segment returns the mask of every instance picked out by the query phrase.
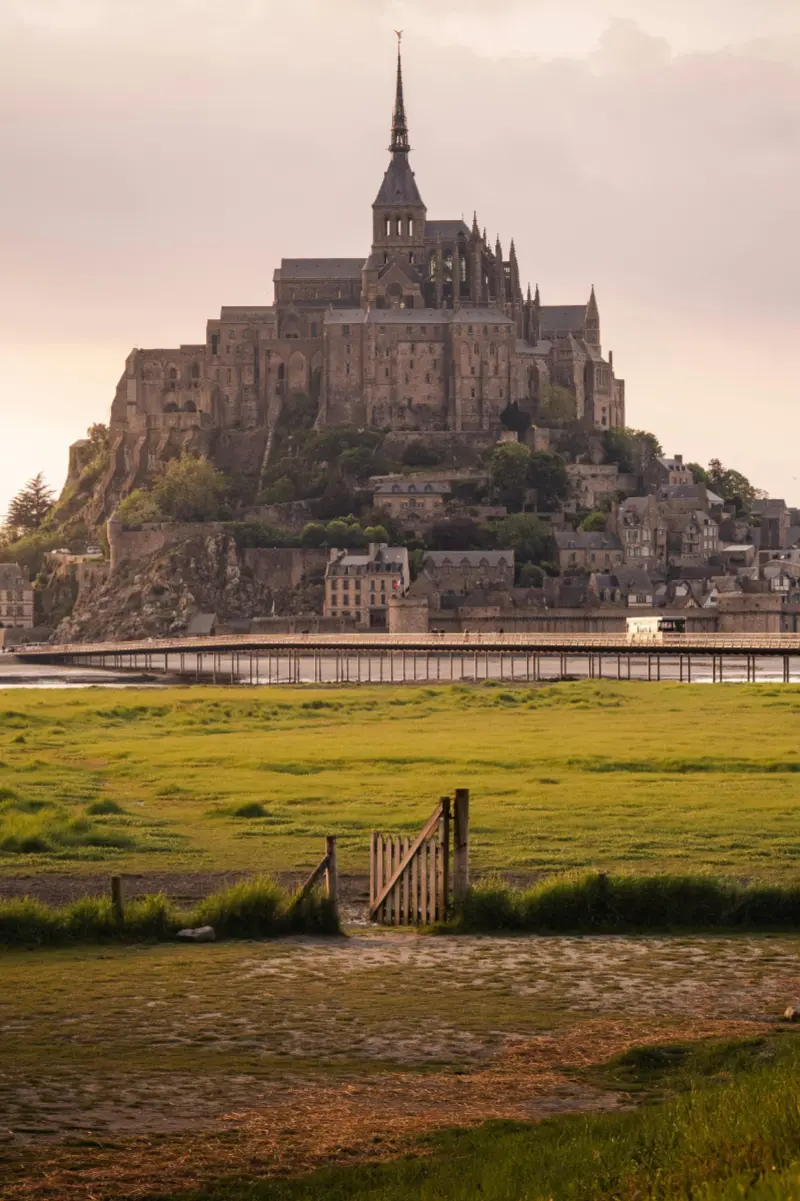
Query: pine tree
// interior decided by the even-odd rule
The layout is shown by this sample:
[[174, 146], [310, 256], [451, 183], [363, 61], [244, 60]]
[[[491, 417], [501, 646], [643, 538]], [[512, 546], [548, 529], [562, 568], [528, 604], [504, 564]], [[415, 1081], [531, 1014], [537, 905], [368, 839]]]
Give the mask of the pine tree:
[[54, 493], [46, 484], [42, 473], [39, 473], [14, 497], [10, 504], [7, 517], [7, 525], [12, 529], [23, 532], [32, 532], [38, 530], [52, 507], [54, 500]]

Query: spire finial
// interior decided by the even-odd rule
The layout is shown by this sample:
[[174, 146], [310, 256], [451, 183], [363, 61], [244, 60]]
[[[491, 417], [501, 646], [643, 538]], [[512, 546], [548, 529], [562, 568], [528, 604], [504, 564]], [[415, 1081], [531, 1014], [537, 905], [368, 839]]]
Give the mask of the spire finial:
[[397, 37], [397, 70], [396, 97], [393, 118], [390, 151], [394, 154], [408, 154], [410, 149], [404, 104], [402, 72], [401, 47], [403, 30], [395, 30]]

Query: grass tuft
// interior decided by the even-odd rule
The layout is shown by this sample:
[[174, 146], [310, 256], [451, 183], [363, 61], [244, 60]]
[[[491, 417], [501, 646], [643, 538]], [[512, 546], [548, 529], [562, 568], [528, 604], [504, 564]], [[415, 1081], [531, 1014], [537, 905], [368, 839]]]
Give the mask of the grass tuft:
[[0, 947], [67, 945], [71, 943], [100, 943], [108, 941], [161, 941], [173, 938], [180, 928], [212, 925], [219, 938], [269, 938], [295, 934], [335, 935], [341, 932], [337, 916], [329, 901], [318, 891], [303, 897], [289, 892], [267, 876], [237, 883], [206, 898], [189, 911], [182, 911], [162, 894], [128, 901], [124, 908], [124, 921], [119, 925], [109, 896], [84, 897], [61, 907], [50, 907], [29, 897], [0, 902]]
[[509, 931], [523, 932], [618, 933], [688, 930], [766, 930], [793, 929], [800, 926], [800, 887], [788, 885], [740, 885], [734, 882], [699, 876], [636, 876], [592, 873], [545, 880], [527, 889], [515, 889], [492, 879], [471, 889], [456, 919], [459, 929], [478, 932]]

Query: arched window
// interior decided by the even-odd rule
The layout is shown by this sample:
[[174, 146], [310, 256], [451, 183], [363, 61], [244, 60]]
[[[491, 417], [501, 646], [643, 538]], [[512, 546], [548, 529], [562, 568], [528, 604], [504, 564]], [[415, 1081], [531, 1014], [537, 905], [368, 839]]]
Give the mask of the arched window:
[[169, 380], [177, 380], [178, 376], [177, 368], [171, 367], [169, 371]]
[[173, 413], [179, 411], [177, 403], [172, 402], [168, 402], [164, 407], [164, 413]]
[[463, 255], [460, 260], [460, 277], [462, 283], [466, 283], [467, 279], [467, 264], [466, 259]]
[[195, 402], [190, 400], [185, 403], [183, 407], [183, 411], [187, 413], [197, 413], [197, 408]]
[[278, 367], [278, 380], [282, 382], [285, 378], [285, 366], [282, 362]]
[[395, 230], [397, 237], [402, 237], [403, 231], [403, 226], [402, 217], [396, 217]]
[[391, 234], [391, 218], [387, 215], [384, 222], [384, 235], [388, 238]]
[[409, 216], [407, 220], [407, 228], [409, 237], [414, 237], [414, 220], [413, 216]]
[[193, 363], [191, 370], [191, 380], [199, 380], [200, 376], [200, 368], [197, 363]]

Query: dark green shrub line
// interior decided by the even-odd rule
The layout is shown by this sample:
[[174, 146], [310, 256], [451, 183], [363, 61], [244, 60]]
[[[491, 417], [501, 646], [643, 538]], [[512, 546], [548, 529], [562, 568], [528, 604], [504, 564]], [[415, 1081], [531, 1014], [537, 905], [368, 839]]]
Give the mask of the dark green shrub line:
[[123, 922], [118, 924], [110, 897], [86, 897], [60, 907], [50, 907], [31, 898], [0, 901], [0, 947], [61, 946], [73, 943], [94, 943], [113, 941], [165, 940], [173, 938], [180, 928], [212, 925], [220, 938], [271, 938], [294, 934], [332, 935], [341, 932], [335, 910], [326, 897], [316, 890], [304, 897], [291, 893], [266, 876], [235, 884], [204, 899], [190, 911], [182, 911], [162, 895], [133, 900], [125, 905]]
[[770, 885], [741, 885], [734, 882], [697, 876], [634, 876], [591, 873], [547, 879], [523, 891], [498, 882], [484, 882], [471, 890], [454, 921], [454, 928], [467, 932], [596, 933], [667, 932], [681, 930], [766, 931], [800, 928], [800, 886]]

